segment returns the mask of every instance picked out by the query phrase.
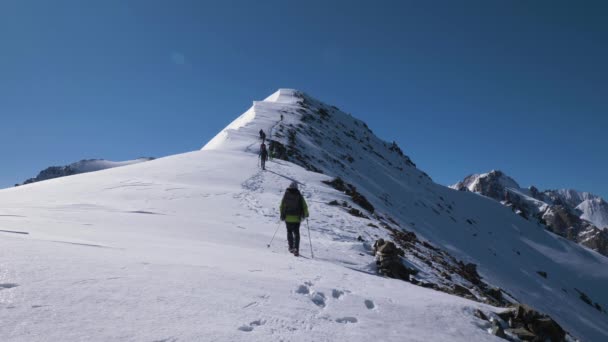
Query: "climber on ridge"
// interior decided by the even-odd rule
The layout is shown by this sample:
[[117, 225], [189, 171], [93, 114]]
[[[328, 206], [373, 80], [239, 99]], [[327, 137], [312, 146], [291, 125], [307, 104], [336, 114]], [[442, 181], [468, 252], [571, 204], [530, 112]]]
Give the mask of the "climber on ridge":
[[261, 166], [262, 170], [265, 170], [265, 163], [268, 159], [268, 152], [265, 143], [262, 143], [260, 147], [259, 157], [260, 157], [261, 162]]
[[294, 180], [286, 190], [280, 206], [280, 219], [286, 222], [288, 244], [289, 250], [295, 256], [299, 256], [300, 232], [300, 224], [302, 219], [309, 217], [308, 207], [304, 198], [298, 189], [298, 185]]

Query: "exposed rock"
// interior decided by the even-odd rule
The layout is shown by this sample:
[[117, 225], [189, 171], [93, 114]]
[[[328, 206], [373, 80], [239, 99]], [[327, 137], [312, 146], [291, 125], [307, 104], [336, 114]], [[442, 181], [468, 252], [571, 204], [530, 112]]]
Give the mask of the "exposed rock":
[[345, 182], [339, 177], [338, 177], [330, 181], [324, 181], [322, 182], [331, 186], [335, 189], [339, 191], [343, 192], [350, 196], [354, 203], [355, 203], [364, 209], [373, 214], [375, 210], [374, 206], [361, 194], [357, 190], [353, 185]]
[[474, 298], [474, 296], [470, 291], [470, 290], [460, 285], [456, 284], [455, 283], [453, 290], [456, 295], [467, 298]]
[[404, 254], [404, 251], [396, 246], [393, 242], [380, 239], [375, 242], [373, 247], [376, 258], [376, 263], [378, 267], [379, 273], [388, 277], [400, 279], [408, 281], [410, 280], [410, 275], [413, 275], [417, 273], [416, 271], [408, 268], [401, 262], [401, 258]]
[[526, 305], [519, 304], [510, 310], [498, 314], [500, 318], [508, 322], [511, 329], [507, 329], [507, 333], [512, 334], [525, 341], [547, 341], [558, 342], [565, 341], [566, 335], [565, 331], [553, 319], [546, 315], [541, 313]]
[[490, 328], [490, 332], [491, 334], [501, 338], [506, 338], [505, 332], [503, 328], [499, 325], [495, 325]]
[[477, 309], [474, 311], [474, 315], [479, 318], [486, 321], [488, 320], [488, 318], [481, 310]]
[[504, 300], [502, 294], [502, 292], [500, 288], [488, 288], [487, 290], [486, 288], [485, 294], [491, 297], [495, 300], [499, 302], [501, 302]]
[[537, 275], [538, 274], [542, 277], [546, 279], [548, 277], [547, 272], [541, 271], [537, 271]]
[[507, 331], [523, 341], [540, 341], [536, 335], [524, 328], [516, 328], [514, 329], [507, 329]]

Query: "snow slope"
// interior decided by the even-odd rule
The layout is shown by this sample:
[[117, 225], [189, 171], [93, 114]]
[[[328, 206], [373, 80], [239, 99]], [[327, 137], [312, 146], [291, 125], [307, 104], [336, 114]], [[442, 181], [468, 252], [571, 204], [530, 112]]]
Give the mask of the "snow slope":
[[471, 175], [451, 187], [456, 190], [473, 192], [494, 199], [510, 207], [518, 214], [525, 218], [545, 224], [552, 231], [573, 241], [578, 242], [608, 257], [608, 230], [603, 229], [608, 227], [608, 204], [600, 197], [587, 192], [582, 192], [570, 189], [551, 190], [539, 191], [534, 185], [527, 189], [522, 188], [511, 178], [500, 171], [494, 170], [488, 173]]
[[[585, 292], [594, 302], [607, 306], [608, 260], [525, 221], [492, 200], [438, 186], [397, 149], [375, 137], [363, 123], [294, 90], [281, 90], [250, 108], [200, 150], [110, 170], [66, 177], [0, 191], [0, 335], [3, 341], [338, 341], [366, 341], [372, 338], [384, 341], [501, 341], [485, 331], [487, 324], [472, 315], [476, 308], [490, 314], [500, 309], [403, 282], [376, 276], [368, 245], [377, 237], [390, 237], [388, 231], [378, 228], [378, 216], [394, 219], [393, 227], [404, 227], [466, 261], [477, 263], [483, 279], [555, 318], [566, 330], [584, 341], [601, 341], [608, 338], [607, 316], [581, 301], [575, 288]], [[277, 227], [278, 204], [285, 188], [292, 180], [298, 180], [311, 209], [310, 232], [316, 258], [310, 259], [307, 229], [303, 229], [301, 252], [307, 258], [296, 258], [287, 253], [282, 225], [270, 249], [266, 247]], [[278, 159], [267, 164], [268, 172], [261, 172], [256, 166], [259, 128], [287, 148], [290, 158], [306, 168]], [[339, 176], [353, 185], [375, 206], [373, 215], [340, 192], [321, 182]], [[344, 208], [327, 205], [331, 200], [343, 201], [369, 215], [370, 219], [352, 216]], [[288, 150], [292, 141], [297, 142], [298, 151]], [[537, 276], [539, 269], [548, 273], [547, 279]], [[309, 119], [316, 112], [327, 119]]]
[[83, 160], [64, 166], [52, 166], [41, 171], [36, 177], [26, 180], [23, 185], [55, 178], [69, 176], [76, 174], [99, 171], [102, 170], [134, 164], [151, 160], [154, 158], [139, 158], [137, 159], [117, 162], [101, 159], [93, 159]]

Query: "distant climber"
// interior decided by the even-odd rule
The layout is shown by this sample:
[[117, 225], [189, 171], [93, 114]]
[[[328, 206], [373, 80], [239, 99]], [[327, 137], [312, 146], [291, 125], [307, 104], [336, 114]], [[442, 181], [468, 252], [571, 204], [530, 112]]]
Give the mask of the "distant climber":
[[287, 236], [289, 251], [295, 255], [293, 256], [299, 256], [300, 232], [300, 224], [302, 219], [308, 217], [309, 215], [307, 203], [301, 193], [299, 192], [297, 183], [293, 181], [286, 190], [280, 206], [280, 219], [286, 222]]
[[263, 129], [260, 129], [259, 133], [260, 137], [260, 138], [264, 144], [266, 137], [265, 131], [264, 133]]
[[259, 154], [261, 165], [262, 170], [265, 170], [265, 163], [268, 159], [268, 152], [265, 143], [262, 143], [260, 147], [260, 152]]
[[280, 116], [280, 121], [284, 121], [283, 120], [284, 117], [282, 113]]

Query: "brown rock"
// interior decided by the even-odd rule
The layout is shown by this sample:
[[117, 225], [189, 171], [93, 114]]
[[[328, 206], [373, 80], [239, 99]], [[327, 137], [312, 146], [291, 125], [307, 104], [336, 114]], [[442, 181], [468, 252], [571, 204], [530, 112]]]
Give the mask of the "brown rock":
[[516, 336], [520, 339], [524, 341], [533, 341], [539, 338], [534, 334], [526, 329], [522, 328], [517, 328], [515, 329], [507, 329], [507, 331]]

